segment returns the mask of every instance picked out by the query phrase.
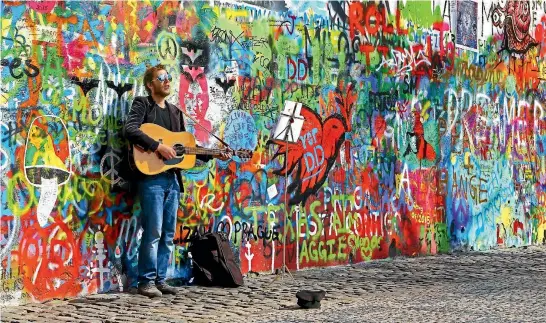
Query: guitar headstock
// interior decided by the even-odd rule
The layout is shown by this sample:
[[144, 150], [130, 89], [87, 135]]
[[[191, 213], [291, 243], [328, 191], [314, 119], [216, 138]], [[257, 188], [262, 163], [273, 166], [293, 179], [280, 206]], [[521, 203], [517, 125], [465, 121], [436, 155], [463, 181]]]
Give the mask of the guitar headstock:
[[233, 154], [241, 159], [242, 162], [246, 162], [250, 161], [253, 155], [253, 151], [248, 149], [239, 149], [235, 151], [234, 150]]

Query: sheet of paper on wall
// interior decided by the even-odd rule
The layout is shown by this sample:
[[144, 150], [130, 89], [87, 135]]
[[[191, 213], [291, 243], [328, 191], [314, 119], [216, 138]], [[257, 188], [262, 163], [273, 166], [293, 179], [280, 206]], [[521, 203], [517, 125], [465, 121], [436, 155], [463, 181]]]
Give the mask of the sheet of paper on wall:
[[45, 227], [55, 204], [57, 200], [58, 191], [59, 191], [58, 187], [57, 178], [51, 178], [53, 179], [45, 178], [41, 178], [41, 188], [40, 197], [37, 210], [37, 215], [38, 221], [41, 227]]
[[303, 126], [304, 120], [303, 116], [301, 116], [302, 103], [287, 100], [283, 111], [280, 116], [274, 134], [273, 138], [279, 140], [289, 142], [296, 142], [298, 139]]
[[269, 199], [273, 199], [274, 197], [278, 195], [278, 192], [276, 188], [276, 185], [270, 185], [272, 186], [268, 187], [267, 191]]

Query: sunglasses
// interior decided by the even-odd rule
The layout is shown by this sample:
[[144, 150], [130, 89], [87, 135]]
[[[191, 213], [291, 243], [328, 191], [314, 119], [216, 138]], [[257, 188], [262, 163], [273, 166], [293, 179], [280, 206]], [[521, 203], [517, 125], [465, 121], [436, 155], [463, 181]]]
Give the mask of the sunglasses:
[[157, 80], [161, 82], [162, 83], [164, 83], [167, 79], [170, 82], [172, 82], [172, 76], [170, 74], [164, 73], [166, 74], [162, 74], [157, 77]]

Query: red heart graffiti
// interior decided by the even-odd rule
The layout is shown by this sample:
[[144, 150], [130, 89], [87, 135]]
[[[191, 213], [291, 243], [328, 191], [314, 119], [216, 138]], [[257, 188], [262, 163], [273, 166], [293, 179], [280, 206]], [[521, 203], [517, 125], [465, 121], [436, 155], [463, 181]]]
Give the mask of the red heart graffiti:
[[322, 123], [320, 115], [313, 111], [309, 107], [303, 106], [300, 114], [305, 118], [304, 124], [299, 139], [297, 143], [286, 143], [276, 140], [271, 141], [281, 146], [273, 158], [284, 155], [288, 148], [288, 156], [287, 160], [282, 168], [273, 173], [283, 175], [294, 173], [294, 178], [292, 182], [288, 187], [288, 193], [291, 195], [289, 204], [294, 205], [306, 200], [306, 198], [320, 188], [326, 179], [329, 171], [337, 157], [341, 146], [344, 140], [344, 135], [347, 130], [347, 126], [343, 117], [337, 113], [330, 116]]

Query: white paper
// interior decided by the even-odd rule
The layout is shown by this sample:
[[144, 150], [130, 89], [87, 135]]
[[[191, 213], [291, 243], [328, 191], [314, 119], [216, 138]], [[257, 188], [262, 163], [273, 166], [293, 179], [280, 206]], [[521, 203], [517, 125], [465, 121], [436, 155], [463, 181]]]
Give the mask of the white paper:
[[278, 192], [275, 185], [271, 185], [267, 190], [268, 195], [269, 199], [273, 199], [276, 195], [277, 197]]
[[276, 129], [275, 128], [273, 139], [275, 139], [290, 142], [296, 142], [303, 127], [304, 119], [301, 115], [302, 104], [292, 101], [285, 101], [285, 105], [284, 109], [279, 118]]
[[58, 187], [57, 178], [47, 179], [41, 177], [41, 188], [40, 197], [37, 210], [37, 217], [39, 225], [44, 228], [48, 221], [48, 219], [54, 206], [55, 205], [58, 193]]

